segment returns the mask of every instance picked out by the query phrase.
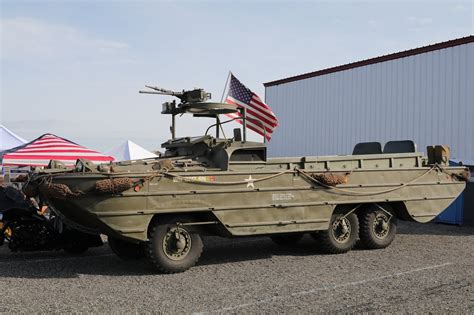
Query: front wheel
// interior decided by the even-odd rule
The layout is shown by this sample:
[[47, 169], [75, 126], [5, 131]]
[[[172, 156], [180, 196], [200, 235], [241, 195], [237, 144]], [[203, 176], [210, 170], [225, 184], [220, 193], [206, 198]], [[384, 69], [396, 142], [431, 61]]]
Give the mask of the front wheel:
[[357, 240], [359, 232], [359, 225], [357, 215], [353, 213], [348, 215], [340, 214], [333, 214], [330, 223], [328, 230], [312, 234], [313, 238], [317, 241], [322, 251], [332, 254], [344, 253], [350, 251], [354, 246]]
[[179, 226], [175, 224], [160, 224], [156, 223], [152, 228], [150, 237], [147, 246], [146, 255], [149, 261], [162, 273], [176, 273], [185, 271], [195, 265], [199, 259], [203, 250], [203, 244], [199, 234], [191, 231], [185, 226]]
[[359, 214], [360, 228], [360, 244], [362, 248], [371, 249], [380, 249], [388, 247], [392, 242], [396, 234], [396, 217], [392, 212], [387, 210], [385, 211], [379, 208], [374, 205]]

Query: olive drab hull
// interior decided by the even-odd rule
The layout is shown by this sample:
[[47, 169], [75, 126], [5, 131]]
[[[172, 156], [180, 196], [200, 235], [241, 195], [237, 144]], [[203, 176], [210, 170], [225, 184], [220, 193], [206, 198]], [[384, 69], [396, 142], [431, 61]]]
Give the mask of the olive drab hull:
[[[196, 264], [203, 250], [201, 235], [236, 236], [267, 235], [278, 245], [293, 244], [302, 238], [305, 233], [310, 233], [324, 252], [335, 254], [344, 253], [352, 249], [358, 240], [361, 248], [378, 249], [388, 247], [395, 237], [397, 219], [427, 222], [433, 219], [455, 200], [464, 189], [469, 176], [465, 167], [449, 167], [449, 147], [440, 145], [428, 147], [428, 157], [417, 151], [415, 142], [408, 140], [386, 142], [382, 151], [382, 143], [372, 142], [355, 144], [353, 155], [285, 158], [268, 158], [266, 143], [246, 141], [247, 109], [242, 105], [207, 102], [211, 95], [201, 89], [177, 92], [146, 85], [151, 91], [141, 91], [148, 94], [172, 95], [180, 99], [180, 104], [175, 101], [163, 103], [162, 114], [171, 115], [171, 139], [161, 145], [166, 150], [160, 158], [155, 158], [98, 165], [86, 160], [78, 159], [73, 170], [62, 168], [60, 163], [51, 162], [48, 168], [31, 174], [24, 188], [25, 194], [38, 195], [61, 219], [74, 228], [108, 235], [110, 249], [121, 258], [134, 259], [144, 256], [159, 271], [165, 273], [181, 272]], [[176, 118], [184, 114], [215, 119], [202, 136], [176, 138]], [[232, 139], [225, 137], [222, 125], [237, 119], [243, 126], [234, 130]], [[221, 121], [223, 115], [232, 116], [231, 120]], [[258, 119], [252, 118], [248, 123], [259, 124]], [[215, 128], [215, 137], [208, 133]]]
[[[332, 214], [338, 206], [350, 211], [359, 205], [370, 204], [388, 205], [400, 219], [428, 222], [434, 218], [453, 202], [465, 188], [465, 182], [459, 179], [465, 170], [461, 167], [442, 166], [438, 164], [428, 165], [422, 153], [409, 153], [266, 159], [266, 161], [230, 161], [226, 170], [175, 163], [167, 159], [160, 160], [175, 164], [173, 168], [152, 168], [160, 159], [134, 162], [100, 170], [87, 172], [57, 172], [47, 175], [48, 182], [65, 185], [77, 194], [61, 198], [44, 192], [44, 199], [66, 219], [86, 228], [132, 240], [144, 241], [148, 239], [150, 222], [156, 215], [204, 214], [196, 223], [205, 226], [219, 226], [219, 234], [232, 236], [258, 235], [327, 230]], [[126, 178], [135, 184], [122, 191], [99, 192], [96, 188], [99, 181]], [[332, 184], [331, 179], [338, 181]]]

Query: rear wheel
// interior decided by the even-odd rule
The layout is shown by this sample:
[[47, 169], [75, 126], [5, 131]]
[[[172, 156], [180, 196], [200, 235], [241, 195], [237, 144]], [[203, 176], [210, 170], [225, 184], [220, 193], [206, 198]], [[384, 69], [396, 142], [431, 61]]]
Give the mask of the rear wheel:
[[368, 249], [379, 249], [388, 247], [392, 242], [396, 234], [396, 217], [390, 209], [385, 211], [379, 208], [374, 205], [359, 214], [360, 228], [360, 247]]
[[357, 240], [359, 232], [358, 216], [352, 213], [348, 215], [338, 214], [332, 215], [330, 224], [328, 230], [312, 234], [313, 238], [318, 242], [321, 249], [326, 253], [335, 254], [343, 253], [347, 252], [353, 248]]
[[200, 235], [185, 226], [179, 226], [175, 224], [160, 224], [156, 223], [152, 228], [147, 246], [146, 255], [149, 261], [162, 273], [176, 273], [184, 271], [195, 265], [199, 259], [203, 250], [203, 244]]
[[120, 258], [124, 260], [132, 260], [139, 259], [144, 257], [144, 250], [142, 244], [138, 244], [111, 237], [109, 237], [108, 242], [109, 246], [114, 253]]
[[289, 246], [295, 244], [301, 240], [303, 238], [304, 234], [300, 233], [296, 234], [292, 234], [274, 235], [270, 236], [271, 240], [278, 245], [283, 246]]

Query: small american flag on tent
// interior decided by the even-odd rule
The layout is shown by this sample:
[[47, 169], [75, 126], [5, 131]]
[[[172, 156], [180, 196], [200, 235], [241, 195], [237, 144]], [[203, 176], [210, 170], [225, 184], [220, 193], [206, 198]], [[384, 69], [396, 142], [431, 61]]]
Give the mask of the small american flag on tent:
[[[245, 86], [231, 73], [229, 87], [227, 96], [225, 100], [225, 103], [233, 104], [246, 109], [246, 122], [247, 128], [254, 131], [263, 136], [265, 136], [268, 141], [270, 140], [273, 132], [278, 125], [278, 119], [269, 106], [262, 101], [259, 96]], [[242, 117], [240, 113], [233, 113], [231, 114], [225, 114], [229, 117], [234, 118], [238, 118]], [[236, 120], [242, 124], [242, 120]]]

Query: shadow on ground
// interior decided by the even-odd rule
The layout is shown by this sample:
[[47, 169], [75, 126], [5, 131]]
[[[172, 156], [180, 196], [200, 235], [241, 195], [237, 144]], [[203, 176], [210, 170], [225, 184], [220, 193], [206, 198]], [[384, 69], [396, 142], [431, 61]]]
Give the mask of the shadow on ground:
[[[152, 275], [157, 273], [146, 260], [123, 261], [113, 254], [105, 243], [104, 247], [91, 249], [82, 256], [72, 257], [60, 251], [19, 253], [10, 253], [5, 248], [0, 251], [0, 278], [76, 278], [80, 275], [125, 276], [133, 276]], [[258, 238], [248, 238], [233, 240], [214, 237], [204, 239], [205, 249], [197, 266], [220, 265], [242, 261], [255, 261], [269, 258], [280, 255], [291, 256], [304, 256], [321, 254], [314, 242], [310, 237], [291, 247], [279, 247], [266, 237]], [[156, 275], [160, 277], [171, 277], [172, 275]]]
[[[107, 245], [91, 249], [82, 256], [72, 257], [61, 251], [18, 253], [10, 253], [6, 247], [0, 248], [0, 278], [76, 278], [82, 275], [96, 275], [120, 277], [150, 275], [154, 275], [156, 270], [144, 260], [124, 261], [115, 256], [110, 250]], [[208, 237], [204, 239], [205, 249], [198, 264], [200, 266], [221, 265], [243, 261], [256, 261], [270, 258], [278, 255], [300, 257], [314, 255], [323, 255], [318, 249], [317, 243], [307, 235], [301, 242], [290, 247], [281, 247], [274, 244], [268, 237], [227, 239], [215, 237]], [[474, 227], [463, 227], [440, 224], [423, 224], [408, 222], [399, 222], [398, 233], [402, 235], [432, 235], [467, 236], [474, 235]], [[159, 277], [173, 277], [173, 275], [155, 275]]]
[[399, 222], [397, 232], [398, 234], [407, 235], [438, 235], [457, 236], [461, 236], [474, 235], [474, 227], [470, 226], [462, 226], [446, 224], [438, 223], [432, 223], [424, 224], [413, 222], [405, 222], [401, 221], [403, 222]]

